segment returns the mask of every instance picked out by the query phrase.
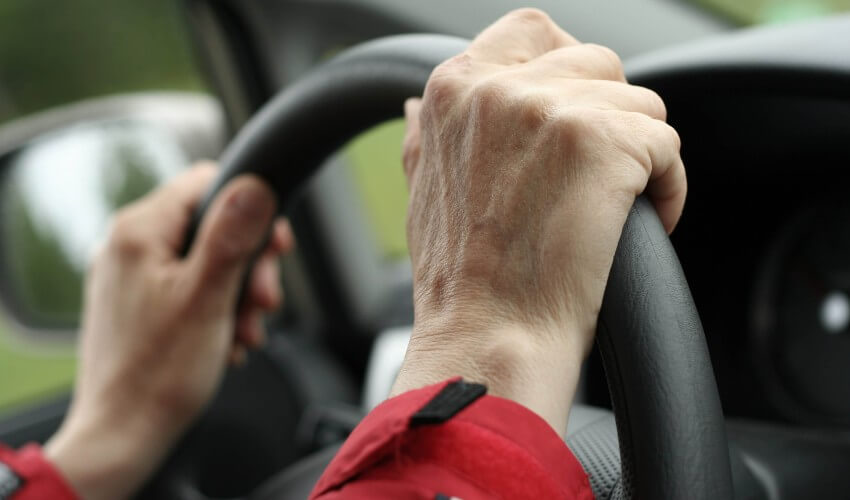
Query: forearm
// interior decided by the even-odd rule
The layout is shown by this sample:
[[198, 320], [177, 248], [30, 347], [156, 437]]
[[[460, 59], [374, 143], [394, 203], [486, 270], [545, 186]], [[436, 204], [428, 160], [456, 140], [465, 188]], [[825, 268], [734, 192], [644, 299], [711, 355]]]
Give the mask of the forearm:
[[44, 454], [60, 472], [83, 500], [118, 500], [130, 497], [150, 475], [167, 453], [174, 436], [165, 435], [167, 427], [146, 422], [144, 418], [122, 418], [117, 421], [113, 418], [100, 418], [90, 415], [80, 419], [72, 415], [44, 447]]

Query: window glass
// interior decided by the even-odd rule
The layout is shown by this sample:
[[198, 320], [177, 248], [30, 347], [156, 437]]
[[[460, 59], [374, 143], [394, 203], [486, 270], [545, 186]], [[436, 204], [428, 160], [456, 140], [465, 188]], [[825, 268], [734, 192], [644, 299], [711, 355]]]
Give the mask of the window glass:
[[17, 408], [34, 404], [40, 400], [54, 396], [57, 392], [65, 390], [71, 382], [76, 364], [73, 347], [49, 341], [42, 343], [28, 339], [23, 341], [11, 331], [18, 326], [9, 321], [7, 317], [0, 315], [0, 416]]
[[391, 259], [404, 258], [408, 255], [405, 228], [408, 193], [401, 162], [401, 146], [405, 129], [405, 122], [400, 119], [385, 123], [359, 136], [346, 147], [343, 153], [351, 170], [367, 213], [384, 254]]
[[191, 59], [191, 55], [178, 9], [179, 2], [171, 0], [68, 0], [57, 2], [22, 0], [3, 0], [0, 4], [0, 123], [41, 110], [95, 96], [153, 89], [201, 90], [202, 85]]
[[32, 329], [43, 330], [42, 335], [68, 335], [60, 330], [76, 327], [82, 304], [82, 278], [94, 253], [108, 226], [109, 218], [118, 208], [139, 198], [183, 169], [189, 161], [177, 143], [161, 129], [148, 122], [125, 119], [77, 124], [39, 139], [0, 161], [0, 239], [3, 243], [0, 255], [0, 273], [7, 307], [12, 308], [17, 317]]
[[769, 23], [786, 22], [820, 16], [835, 12], [850, 10], [850, 0], [692, 0], [693, 2], [706, 7], [740, 24], [744, 25]]
[[[67, 0], [60, 2], [24, 0], [3, 0], [0, 4], [0, 131], [9, 130], [32, 114], [95, 97], [149, 91], [173, 90], [203, 92], [202, 82], [193, 63], [178, 3], [172, 0]], [[19, 156], [3, 164], [5, 186], [15, 187], [2, 198], [4, 227], [16, 236], [4, 258], [19, 264], [1, 278], [27, 291], [27, 299], [56, 315], [52, 319], [60, 322], [77, 316], [80, 302], [79, 282], [83, 267], [85, 239], [83, 228], [68, 228], [69, 241], [52, 240], [49, 226], [51, 214], [33, 212], [22, 196], [35, 196], [51, 186], [31, 182], [36, 169], [26, 166], [38, 158]], [[56, 335], [25, 328], [7, 312], [14, 306], [6, 302], [0, 310], [0, 414], [5, 414], [68, 390], [75, 369], [74, 336]], [[111, 209], [143, 194], [164, 176], [153, 177], [139, 164], [145, 160], [134, 147], [143, 134], [117, 123], [102, 131], [91, 129], [92, 142], [105, 151], [110, 148], [113, 168], [102, 170], [103, 175], [92, 177], [101, 165], [66, 174], [81, 182], [82, 172], [102, 184], [111, 197], [100, 201]], [[88, 130], [77, 129], [74, 143], [81, 148], [89, 143], [79, 140]], [[27, 276], [52, 276], [47, 286]], [[74, 169], [73, 158], [65, 158], [63, 168]], [[83, 205], [73, 203], [63, 210], [83, 210]], [[62, 281], [68, 286], [54, 286]]]

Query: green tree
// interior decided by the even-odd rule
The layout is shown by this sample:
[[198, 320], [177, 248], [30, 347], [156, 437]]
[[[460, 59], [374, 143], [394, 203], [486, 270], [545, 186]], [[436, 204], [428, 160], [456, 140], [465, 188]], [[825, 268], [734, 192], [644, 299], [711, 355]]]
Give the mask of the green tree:
[[68, 0], [59, 2], [39, 0], [3, 0], [0, 4], [0, 123], [36, 111], [94, 96], [156, 88], [165, 89], [197, 90], [202, 87], [194, 67], [179, 9], [179, 3], [173, 0]]

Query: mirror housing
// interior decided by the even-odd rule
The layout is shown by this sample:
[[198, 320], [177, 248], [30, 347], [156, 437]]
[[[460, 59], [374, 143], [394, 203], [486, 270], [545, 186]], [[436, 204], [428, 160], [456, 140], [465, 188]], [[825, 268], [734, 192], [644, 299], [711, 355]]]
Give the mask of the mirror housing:
[[0, 304], [17, 326], [18, 332], [57, 335], [74, 331], [78, 325], [82, 302], [83, 277], [97, 247], [105, 236], [111, 216], [118, 208], [136, 199], [200, 159], [216, 158], [224, 145], [225, 134], [223, 114], [216, 101], [206, 95], [186, 93], [152, 93], [117, 96], [86, 101], [14, 121], [0, 128]]

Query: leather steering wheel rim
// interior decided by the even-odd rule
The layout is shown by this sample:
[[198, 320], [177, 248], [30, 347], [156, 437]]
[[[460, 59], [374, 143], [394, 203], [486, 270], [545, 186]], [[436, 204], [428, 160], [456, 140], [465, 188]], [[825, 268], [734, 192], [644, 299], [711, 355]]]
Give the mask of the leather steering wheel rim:
[[[642, 197], [637, 200], [627, 220], [616, 253], [599, 318], [597, 341], [602, 356], [616, 419], [621, 458], [621, 477], [609, 498], [650, 499], [732, 499], [732, 480], [723, 415], [701, 323], [676, 254], [651, 204]], [[400, 116], [405, 98], [421, 95], [431, 71], [438, 63], [465, 50], [468, 40], [438, 35], [402, 35], [369, 42], [349, 49], [275, 96], [241, 131], [222, 156], [220, 175], [196, 213], [187, 236], [187, 248], [191, 243], [200, 220], [217, 192], [236, 175], [252, 173], [266, 180], [277, 195], [281, 212], [287, 211], [296, 191], [317, 171], [326, 158], [354, 136], [379, 123]], [[602, 471], [592, 465], [593, 457], [579, 456], [591, 478]], [[197, 488], [191, 498], [199, 498]]]

